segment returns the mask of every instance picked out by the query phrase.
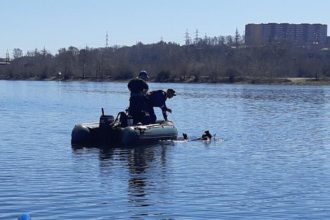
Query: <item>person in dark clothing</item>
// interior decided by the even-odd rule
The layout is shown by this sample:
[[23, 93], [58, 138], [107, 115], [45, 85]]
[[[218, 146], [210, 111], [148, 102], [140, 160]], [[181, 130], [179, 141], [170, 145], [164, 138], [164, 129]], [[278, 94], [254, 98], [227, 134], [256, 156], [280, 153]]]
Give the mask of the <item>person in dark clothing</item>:
[[[187, 134], [186, 133], [182, 133], [182, 137], [178, 137], [177, 140], [193, 141], [207, 141], [207, 142], [211, 141], [213, 136], [211, 134], [208, 129], [207, 131], [206, 129], [206, 132], [205, 130], [201, 137], [190, 139], [189, 138]], [[215, 138], [215, 133], [214, 135], [214, 140]]]
[[161, 108], [164, 119], [165, 120], [167, 121], [168, 120], [167, 116], [167, 112], [173, 113], [172, 112], [172, 110], [166, 106], [166, 102], [167, 98], [171, 99], [173, 97], [177, 95], [173, 89], [167, 89], [166, 91], [160, 90], [152, 91], [147, 94], [147, 100], [149, 104], [149, 109], [150, 123], [155, 123], [157, 118], [154, 111], [153, 107], [157, 107]]
[[130, 92], [134, 94], [138, 94], [142, 93], [146, 94], [149, 88], [147, 83], [145, 82], [148, 81], [149, 77], [146, 71], [141, 71], [138, 76], [138, 77], [135, 78], [130, 80], [127, 85]]
[[208, 130], [206, 130], [203, 135], [202, 134], [201, 140], [211, 140], [212, 138], [212, 136]]
[[146, 115], [148, 108], [148, 107], [145, 96], [149, 88], [147, 83], [146, 82], [149, 78], [149, 77], [146, 71], [141, 71], [138, 76], [139, 77], [130, 80], [127, 85], [130, 92], [129, 106], [128, 110], [128, 114], [133, 117], [133, 124], [141, 123], [144, 124], [146, 123]]

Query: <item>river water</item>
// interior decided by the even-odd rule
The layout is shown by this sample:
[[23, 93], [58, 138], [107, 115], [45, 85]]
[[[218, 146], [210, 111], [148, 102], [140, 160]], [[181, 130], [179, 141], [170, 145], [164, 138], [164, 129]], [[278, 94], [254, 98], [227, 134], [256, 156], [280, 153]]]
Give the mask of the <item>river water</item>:
[[[116, 148], [105, 149], [91, 148], [73, 149], [70, 143], [72, 127], [77, 123], [98, 121], [103, 106], [106, 113], [115, 115], [127, 107], [129, 98], [126, 83], [74, 82], [0, 81], [0, 113], [1, 117], [0, 136], [0, 219], [16, 219], [19, 214], [27, 212], [34, 219], [215, 219], [330, 219], [330, 86], [238, 85], [208, 84], [164, 84], [150, 83], [150, 89], [174, 88], [178, 95], [166, 103], [173, 111], [168, 118], [174, 121], [180, 134], [185, 132], [191, 137], [199, 137], [206, 129], [217, 136], [212, 143], [195, 142], [172, 142], [126, 149]], [[161, 118], [161, 113], [157, 108], [156, 113]]]

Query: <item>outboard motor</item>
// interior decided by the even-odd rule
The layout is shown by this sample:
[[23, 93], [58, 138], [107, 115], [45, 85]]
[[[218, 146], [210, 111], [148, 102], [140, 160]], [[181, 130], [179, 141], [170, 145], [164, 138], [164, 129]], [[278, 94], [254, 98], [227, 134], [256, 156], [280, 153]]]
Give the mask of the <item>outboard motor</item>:
[[110, 115], [106, 115], [104, 114], [104, 110], [102, 107], [102, 115], [100, 116], [99, 127], [95, 135], [96, 136], [96, 140], [101, 144], [112, 145], [116, 143], [118, 138], [118, 130], [115, 129], [115, 121], [114, 116]]
[[114, 116], [110, 115], [104, 115], [104, 110], [102, 107], [102, 115], [100, 116], [99, 127], [102, 128], [110, 128], [112, 125], [114, 121]]

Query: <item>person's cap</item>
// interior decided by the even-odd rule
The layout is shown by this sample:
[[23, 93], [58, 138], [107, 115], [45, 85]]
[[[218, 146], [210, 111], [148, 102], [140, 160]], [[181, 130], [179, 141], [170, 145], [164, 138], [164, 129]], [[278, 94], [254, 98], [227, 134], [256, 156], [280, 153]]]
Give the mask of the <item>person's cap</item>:
[[148, 80], [149, 78], [148, 73], [144, 70], [140, 71], [140, 72], [138, 76], [138, 78], [145, 80]]
[[176, 94], [175, 90], [171, 89], [167, 89], [167, 92], [172, 95], [175, 96], [176, 96]]

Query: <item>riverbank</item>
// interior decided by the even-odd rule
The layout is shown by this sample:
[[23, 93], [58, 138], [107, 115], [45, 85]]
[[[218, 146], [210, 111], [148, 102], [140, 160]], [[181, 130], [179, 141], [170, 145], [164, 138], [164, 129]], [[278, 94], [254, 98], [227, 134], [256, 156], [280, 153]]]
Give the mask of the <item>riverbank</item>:
[[[211, 79], [207, 77], [202, 77], [198, 79], [194, 78], [182, 79], [175, 79], [171, 80], [163, 81], [162, 82], [151, 79], [150, 82], [165, 83], [198, 83], [231, 84], [267, 84], [272, 85], [270, 84], [279, 85], [330, 85], [330, 78], [318, 78], [320, 79], [313, 78], [301, 78], [297, 77], [279, 78], [240, 78], [232, 79], [226, 78], [216, 79]], [[110, 78], [106, 78], [102, 79], [98, 78], [73, 78], [67, 79], [55, 77], [40, 79], [36, 77], [32, 77], [24, 79], [20, 78], [6, 77], [0, 77], [0, 80], [19, 80], [42, 81], [76, 81], [107, 82], [125, 82], [129, 80], [114, 80]]]
[[330, 85], [330, 79], [326, 78], [321, 79], [311, 78], [301, 78], [295, 77], [297, 78], [292, 78], [288, 77], [290, 78], [268, 78], [250, 79], [251, 80], [247, 79], [244, 80], [240, 83], [255, 84], [274, 84], [293, 85]]

